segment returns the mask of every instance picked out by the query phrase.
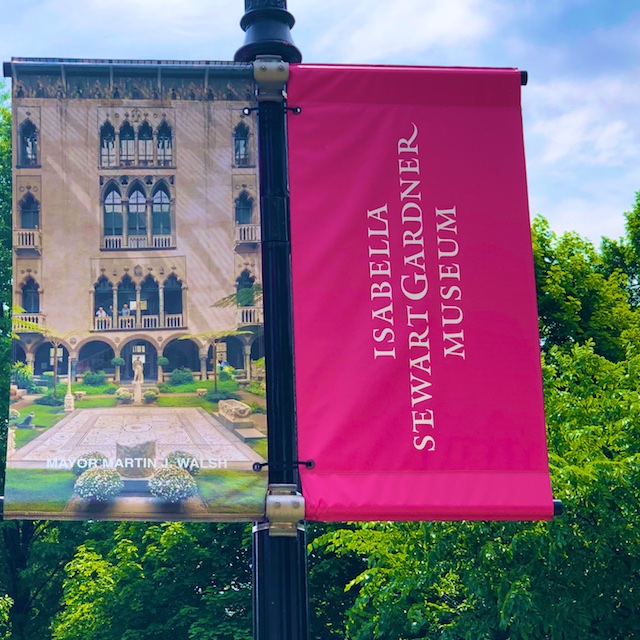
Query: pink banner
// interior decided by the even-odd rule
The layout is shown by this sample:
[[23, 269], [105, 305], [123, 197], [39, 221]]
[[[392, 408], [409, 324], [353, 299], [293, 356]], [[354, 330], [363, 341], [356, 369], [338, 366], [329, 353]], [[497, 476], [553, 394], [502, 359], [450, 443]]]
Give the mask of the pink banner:
[[288, 117], [297, 406], [300, 460], [313, 459], [316, 468], [301, 471], [308, 519], [328, 520], [549, 519], [553, 510], [546, 448], [535, 291], [528, 211], [520, 100], [520, 73], [513, 69], [459, 69], [293, 65], [288, 89], [289, 105], [303, 110]]

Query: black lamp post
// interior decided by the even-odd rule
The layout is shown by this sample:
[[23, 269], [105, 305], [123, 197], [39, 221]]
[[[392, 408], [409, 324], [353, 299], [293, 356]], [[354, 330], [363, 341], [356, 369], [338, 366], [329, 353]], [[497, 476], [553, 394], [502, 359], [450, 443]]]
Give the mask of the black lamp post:
[[[268, 467], [270, 487], [289, 487], [300, 490], [297, 462], [293, 345], [289, 203], [286, 132], [286, 108], [282, 85], [263, 99], [258, 79], [258, 134], [265, 342], [265, 361], [268, 437]], [[264, 522], [254, 524], [253, 543], [254, 611], [254, 640], [306, 640], [308, 636], [307, 625], [307, 597], [306, 538], [304, 528], [294, 524], [288, 536], [273, 535], [272, 523]], [[290, 32], [295, 20], [286, 9], [286, 0], [245, 0], [245, 13], [240, 24], [246, 33], [245, 44], [236, 52], [235, 61], [252, 62], [261, 57], [254, 66], [255, 79], [271, 65], [276, 76], [282, 72], [286, 83], [286, 62], [301, 62], [301, 54], [294, 44]]]

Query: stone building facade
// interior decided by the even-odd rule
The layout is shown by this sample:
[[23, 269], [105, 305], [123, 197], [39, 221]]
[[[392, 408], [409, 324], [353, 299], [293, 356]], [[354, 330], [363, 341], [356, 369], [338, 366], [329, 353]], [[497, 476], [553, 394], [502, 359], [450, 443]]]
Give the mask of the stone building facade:
[[[212, 348], [203, 334], [239, 329], [247, 332], [224, 339], [218, 357], [250, 375], [250, 360], [262, 356], [261, 278], [255, 113], [247, 109], [254, 99], [251, 65], [211, 62], [80, 60], [15, 58], [4, 66], [4, 74], [12, 78], [14, 158], [13, 188], [14, 303], [23, 311], [16, 316], [15, 358], [27, 362], [37, 375], [52, 369], [54, 355], [63, 373], [69, 368], [76, 379], [89, 369], [117, 373], [111, 361], [120, 356], [125, 362], [118, 372], [123, 379], [132, 378], [132, 359], [142, 358], [147, 380], [159, 377], [158, 357], [168, 358], [164, 372], [185, 365], [199, 378], [212, 375]], [[33, 324], [62, 338], [58, 354]]]

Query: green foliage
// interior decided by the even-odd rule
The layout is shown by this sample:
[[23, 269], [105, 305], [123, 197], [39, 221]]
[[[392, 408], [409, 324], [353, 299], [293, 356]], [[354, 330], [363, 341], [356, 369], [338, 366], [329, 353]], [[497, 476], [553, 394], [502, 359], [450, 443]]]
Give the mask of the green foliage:
[[127, 404], [133, 402], [133, 395], [127, 388], [121, 387], [116, 390], [115, 394], [118, 401], [124, 404]]
[[248, 403], [248, 405], [251, 409], [253, 414], [266, 414], [267, 412], [266, 408], [256, 401], [252, 401]]
[[14, 601], [7, 595], [0, 596], [0, 640], [11, 640], [11, 634], [10, 611]]
[[146, 404], [150, 404], [158, 401], [159, 393], [157, 389], [148, 389], [143, 395], [143, 399]]
[[189, 369], [185, 367], [181, 367], [173, 370], [170, 375], [169, 382], [170, 386], [175, 386], [193, 383], [194, 381], [193, 372]]
[[46, 406], [50, 406], [55, 407], [64, 405], [64, 400], [57, 398], [53, 393], [49, 393], [40, 397], [39, 397], [34, 400], [35, 404]]
[[96, 451], [84, 454], [74, 461], [72, 468], [72, 472], [77, 478], [91, 467], [101, 466], [103, 462], [107, 460], [107, 456], [100, 452]]
[[164, 367], [168, 365], [169, 364], [169, 360], [167, 357], [161, 356], [157, 358], [157, 362], [158, 366]]
[[230, 400], [228, 399], [240, 400], [241, 396], [238, 394], [231, 391], [227, 391], [219, 389], [220, 390], [216, 391], [210, 390], [206, 395], [206, 400], [213, 403], [217, 403], [221, 400]]
[[106, 501], [120, 493], [125, 486], [118, 472], [114, 469], [97, 466], [84, 471], [78, 478], [74, 486], [75, 492], [82, 498], [99, 502]]
[[106, 373], [102, 370], [93, 372], [95, 371], [86, 372], [83, 376], [83, 384], [91, 387], [95, 387], [104, 386], [107, 382]]
[[20, 362], [13, 363], [11, 370], [11, 378], [12, 382], [22, 389], [26, 389], [28, 393], [33, 393], [37, 390], [37, 385], [34, 380], [33, 375], [26, 363]]
[[246, 386], [245, 390], [248, 392], [261, 397], [266, 397], [266, 390], [263, 382], [253, 380]]
[[200, 471], [199, 460], [191, 453], [180, 450], [170, 452], [166, 458], [167, 464], [175, 466], [186, 470], [193, 476], [197, 475]]
[[44, 383], [47, 388], [52, 389], [54, 386], [54, 375], [53, 371], [44, 371], [42, 374], [42, 379]]
[[155, 496], [159, 497], [168, 502], [175, 503], [197, 495], [198, 491], [196, 483], [189, 471], [175, 465], [170, 466], [156, 470], [148, 483], [150, 492]]
[[[126, 363], [125, 362], [124, 358], [120, 357], [116, 357], [112, 358], [111, 363], [112, 365], [117, 366], [122, 366]], [[160, 360], [160, 359], [161, 358], [157, 359]]]

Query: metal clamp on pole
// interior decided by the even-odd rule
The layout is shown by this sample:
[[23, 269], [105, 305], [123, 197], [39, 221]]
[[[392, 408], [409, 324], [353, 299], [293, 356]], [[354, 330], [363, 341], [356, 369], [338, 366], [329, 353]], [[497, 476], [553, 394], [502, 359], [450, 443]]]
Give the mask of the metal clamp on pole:
[[298, 522], [304, 519], [305, 505], [304, 497], [297, 490], [296, 484], [269, 484], [266, 500], [266, 516], [269, 522], [269, 535], [281, 537], [296, 537], [298, 530]]
[[281, 102], [285, 100], [286, 96], [284, 89], [289, 77], [289, 64], [277, 56], [262, 55], [257, 57], [253, 63], [254, 77], [257, 87], [257, 101], [262, 101]]

